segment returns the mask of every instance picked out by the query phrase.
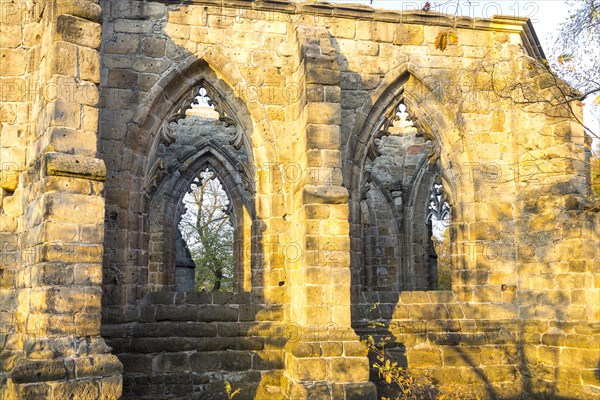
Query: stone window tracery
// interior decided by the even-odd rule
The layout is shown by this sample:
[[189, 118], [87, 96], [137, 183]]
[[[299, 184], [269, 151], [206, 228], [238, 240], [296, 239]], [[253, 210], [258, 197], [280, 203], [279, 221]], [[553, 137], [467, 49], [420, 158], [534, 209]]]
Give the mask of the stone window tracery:
[[[165, 288], [181, 290], [232, 291], [236, 292], [249, 290], [251, 255], [244, 249], [251, 249], [251, 229], [254, 218], [254, 179], [249, 146], [243, 134], [243, 125], [236, 119], [233, 111], [216, 90], [203, 80], [179, 105], [174, 107], [171, 116], [161, 125], [156, 152], [146, 177], [146, 190], [151, 204], [149, 218], [151, 234], [151, 245], [148, 271], [150, 288], [154, 290]], [[228, 235], [226, 248], [213, 254], [217, 257], [212, 263], [197, 255], [202, 251], [187, 233], [183, 232], [181, 223], [189, 217], [192, 193], [203, 183], [215, 181], [215, 187], [223, 198], [223, 209], [218, 211], [223, 220], [227, 219], [229, 228], [223, 226]], [[212, 277], [198, 277], [202, 271], [206, 272], [212, 268]], [[220, 278], [220, 285], [214, 285]], [[215, 268], [219, 263], [223, 268]], [[202, 270], [198, 264], [204, 265]]]
[[437, 264], [438, 259], [431, 235], [437, 234], [442, 235], [444, 225], [449, 224], [450, 208], [441, 184], [441, 170], [439, 162], [439, 147], [431, 134], [420, 126], [419, 122], [411, 113], [401, 98], [379, 121], [368, 145], [360, 189], [360, 200], [357, 211], [360, 222], [361, 237], [357, 244], [356, 253], [360, 260], [363, 287], [369, 290], [430, 290], [438, 288]]
[[235, 116], [234, 112], [218, 92], [212, 85], [205, 81], [201, 81], [196, 87], [190, 90], [189, 95], [186, 96], [173, 107], [171, 114], [165, 120], [160, 127], [159, 132], [161, 142], [168, 146], [176, 141], [175, 136], [178, 122], [190, 115], [200, 115], [208, 118], [217, 119], [224, 124], [225, 127], [231, 127], [230, 132], [231, 136], [230, 143], [238, 150], [244, 145], [242, 132], [243, 128]]

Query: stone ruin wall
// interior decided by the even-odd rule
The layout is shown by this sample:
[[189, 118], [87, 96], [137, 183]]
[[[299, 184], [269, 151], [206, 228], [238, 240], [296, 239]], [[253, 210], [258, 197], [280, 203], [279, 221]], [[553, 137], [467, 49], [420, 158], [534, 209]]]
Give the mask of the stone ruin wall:
[[[223, 378], [242, 389], [239, 398], [375, 399], [376, 380], [360, 338], [372, 333], [379, 337], [391, 336], [397, 345], [392, 350], [399, 361], [437, 385], [455, 383], [486, 398], [528, 396], [599, 398], [599, 216], [586, 209], [588, 177], [583, 161], [583, 130], [559, 109], [520, 106], [491, 92], [490, 81], [521, 81], [546, 97], [554, 94], [547, 76], [528, 64], [539, 55], [528, 22], [520, 19], [458, 20], [433, 13], [395, 13], [360, 6], [270, 2], [99, 2], [81, 0], [70, 2], [17, 2], [2, 6], [0, 121], [2, 285], [0, 297], [2, 395], [6, 398], [202, 398], [201, 390], [222, 391]], [[224, 171], [246, 213], [239, 221], [237, 294], [178, 291], [173, 217], [187, 183], [207, 163]], [[452, 260], [452, 290], [434, 290], [422, 265], [424, 228], [418, 224], [434, 176], [439, 175], [452, 210], [449, 253]], [[232, 138], [231, 145], [183, 134], [179, 122], [200, 86], [207, 88]], [[371, 197], [391, 199], [369, 223], [386, 254], [381, 275], [366, 259], [363, 210]], [[404, 148], [406, 133], [379, 135], [382, 126], [392, 125], [398, 103], [404, 104], [419, 134]], [[442, 51], [434, 46], [439, 32], [454, 32], [459, 40]], [[390, 173], [377, 175], [378, 164]], [[407, 156], [388, 159], [396, 151]]]
[[100, 336], [100, 327], [104, 209], [103, 187], [106, 171], [103, 161], [97, 158], [97, 142], [100, 83], [101, 7], [93, 2], [20, 2], [2, 2], [1, 45], [2, 96], [0, 110], [2, 145], [1, 231], [2, 235], [2, 366], [2, 395], [6, 398], [67, 398], [71, 396], [93, 398], [117, 398], [121, 391], [122, 367]]

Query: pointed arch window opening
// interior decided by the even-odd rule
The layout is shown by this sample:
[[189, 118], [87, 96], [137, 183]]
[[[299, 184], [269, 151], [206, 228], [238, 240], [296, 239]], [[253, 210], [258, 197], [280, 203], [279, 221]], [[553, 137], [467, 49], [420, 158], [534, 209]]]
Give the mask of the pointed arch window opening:
[[235, 267], [234, 251], [235, 229], [235, 217], [231, 200], [225, 189], [220, 177], [211, 169], [207, 167], [191, 183], [187, 192], [182, 199], [182, 212], [178, 225], [179, 231], [186, 247], [187, 255], [193, 262], [195, 266], [194, 277], [194, 288], [199, 291], [215, 292], [220, 291], [230, 292], [234, 291]]
[[[430, 119], [427, 115], [414, 116], [402, 96], [392, 104], [389, 111], [382, 115], [368, 144], [361, 185], [361, 221], [362, 249], [360, 261], [364, 267], [363, 280], [365, 287], [380, 288], [398, 287], [402, 290], [451, 290], [450, 268], [450, 239], [451, 208], [443, 188], [440, 163], [441, 149]], [[368, 207], [369, 200], [365, 193], [371, 189], [372, 180], [379, 182], [377, 186], [385, 198], [389, 208], [389, 217], [372, 222], [371, 218], [385, 212]], [[378, 261], [369, 257], [378, 255], [376, 244], [385, 244], [394, 241], [396, 249], [386, 248], [385, 257]], [[379, 264], [390, 267], [397, 282], [385, 281], [377, 268]], [[384, 221], [395, 218], [396, 224], [384, 226]], [[365, 211], [363, 201], [369, 210]], [[381, 229], [373, 230], [371, 225]]]
[[[168, 112], [152, 133], [154, 137], [144, 177], [144, 190], [149, 203], [149, 224], [150, 236], [148, 264], [148, 283], [152, 290], [173, 289], [177, 291], [204, 290], [210, 291], [249, 292], [252, 287], [252, 267], [258, 258], [254, 257], [253, 243], [257, 240], [253, 233], [256, 219], [254, 199], [256, 194], [253, 162], [253, 146], [247, 133], [252, 131], [252, 122], [242, 104], [224, 82], [209, 74], [204, 77], [200, 77], [175, 100], [172, 96], [175, 92], [166, 94], [162, 100], [170, 104]], [[198, 260], [191, 256], [200, 250], [188, 234], [185, 238], [182, 224], [189, 213], [189, 196], [204, 180], [203, 174], [212, 170], [227, 201], [221, 208], [222, 214], [228, 217], [228, 230], [233, 232], [233, 240], [228, 236], [229, 247], [223, 255], [233, 255], [223, 270], [221, 285], [216, 287], [197, 276]]]
[[428, 206], [428, 214], [427, 218], [433, 227], [433, 233], [438, 239], [442, 238], [450, 223], [451, 212], [451, 208], [444, 193], [442, 184], [437, 181], [433, 184]]
[[439, 178], [433, 183], [428, 204], [427, 222], [428, 235], [429, 275], [431, 278], [430, 285], [433, 289], [442, 290], [451, 290], [451, 276], [450, 253], [448, 231], [451, 221], [451, 208], [449, 204], [441, 182]]

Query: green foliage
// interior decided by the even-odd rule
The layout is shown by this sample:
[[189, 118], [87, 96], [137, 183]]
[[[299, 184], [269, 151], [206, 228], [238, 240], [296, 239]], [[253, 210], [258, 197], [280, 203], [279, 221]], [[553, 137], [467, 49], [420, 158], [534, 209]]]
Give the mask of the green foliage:
[[393, 361], [387, 352], [386, 348], [389, 338], [384, 338], [378, 344], [372, 336], [369, 336], [363, 343], [375, 357], [376, 361], [372, 366], [377, 370], [379, 375], [384, 381], [395, 393], [393, 397], [382, 396], [381, 400], [481, 400], [479, 396], [469, 391], [468, 387], [463, 386], [452, 383], [437, 387], [416, 378], [410, 369], [401, 367], [397, 362]]
[[437, 258], [437, 268], [438, 290], [452, 290], [452, 279], [450, 239], [450, 229], [446, 228], [443, 232], [440, 237], [433, 236], [432, 239]]
[[240, 392], [240, 388], [233, 390], [233, 389], [230, 383], [226, 379], [225, 382], [225, 390], [228, 397], [228, 399], [232, 399]]
[[227, 211], [229, 204], [227, 196], [220, 183], [213, 173], [205, 170], [191, 186], [190, 191], [183, 200], [187, 211], [182, 217], [180, 228], [183, 237], [186, 242], [191, 255], [196, 265], [195, 287], [198, 291], [233, 291], [234, 257], [233, 253], [234, 235], [234, 230]]
[[598, 199], [600, 199], [600, 145], [598, 145], [595, 152], [592, 153], [591, 164], [592, 187], [594, 196]]
[[[451, 268], [449, 263], [439, 263], [438, 266], [438, 290], [451, 290], [452, 288]], [[440, 260], [438, 257], [438, 262]]]
[[[428, 393], [428, 388], [424, 385], [417, 382], [408, 369], [400, 367], [397, 362], [391, 360], [387, 353], [386, 346], [388, 339], [383, 339], [378, 344], [372, 336], [370, 336], [363, 342], [376, 359], [372, 366], [378, 371], [379, 377], [383, 378], [386, 384], [392, 388], [396, 394], [393, 400], [413, 400], [432, 398]], [[393, 399], [385, 396], [381, 400], [391, 400]]]
[[[582, 94], [576, 98], [580, 100], [589, 101], [597, 116], [600, 111], [600, 67], [600, 52], [597, 47], [600, 42], [600, 0], [569, 1], [570, 11], [566, 19], [559, 27], [555, 41], [551, 66], [554, 71], [576, 89]], [[598, 138], [598, 132], [585, 128], [588, 133]]]
[[192, 252], [193, 258], [196, 264], [196, 289], [200, 291], [233, 291], [233, 234], [227, 231], [221, 232], [209, 230], [202, 235], [203, 248]]

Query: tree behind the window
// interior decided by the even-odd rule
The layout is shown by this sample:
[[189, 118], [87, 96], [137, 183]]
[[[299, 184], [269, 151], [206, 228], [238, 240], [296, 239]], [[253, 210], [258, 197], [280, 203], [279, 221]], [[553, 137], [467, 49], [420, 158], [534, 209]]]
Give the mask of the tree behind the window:
[[186, 211], [179, 226], [196, 266], [195, 279], [195, 288], [200, 291], [233, 291], [233, 283], [234, 262], [233, 255], [234, 231], [227, 211], [229, 204], [228, 198], [219, 181], [211, 171], [206, 171], [191, 185], [190, 192], [183, 198]]

